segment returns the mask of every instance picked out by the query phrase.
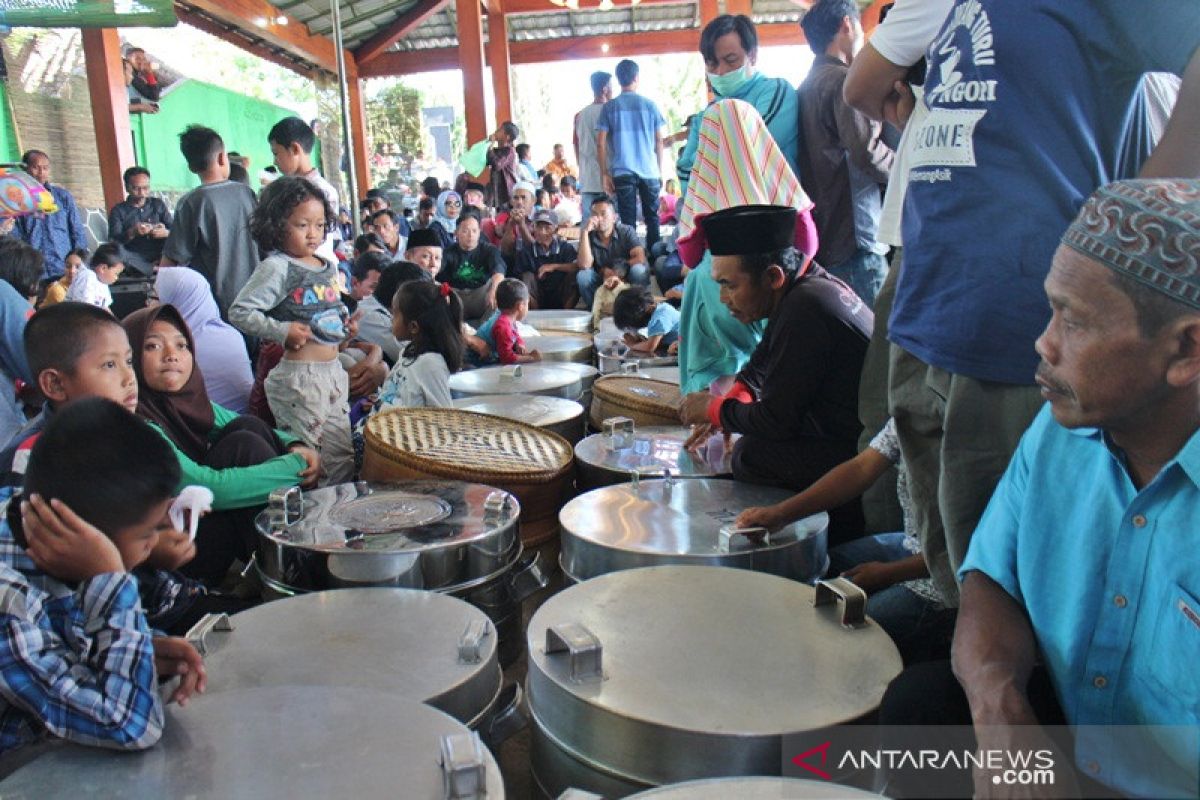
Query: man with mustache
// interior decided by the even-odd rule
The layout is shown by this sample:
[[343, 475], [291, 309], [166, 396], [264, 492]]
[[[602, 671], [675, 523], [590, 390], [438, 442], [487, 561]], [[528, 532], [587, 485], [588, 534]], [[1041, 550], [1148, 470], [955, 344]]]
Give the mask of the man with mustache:
[[[1162, 179], [1113, 182], [1094, 192], [1063, 237], [1044, 285], [1053, 317], [1035, 344], [1038, 355], [1037, 383], [1047, 402], [1024, 436], [971, 540], [961, 571], [961, 604], [951, 662], [929, 662], [912, 667], [893, 682], [880, 710], [883, 724], [973, 723], [981, 750], [1056, 750], [1055, 796], [1073, 796], [1072, 756], [1085, 797], [1100, 790], [1138, 797], [1195, 796], [1198, 784], [1196, 752], [1200, 702], [1200, 570], [1196, 569], [1196, 521], [1200, 516], [1200, 180]], [[1052, 742], [1038, 723], [1074, 726], [1074, 750]], [[995, 796], [999, 774], [976, 772], [976, 796]], [[1154, 730], [1125, 728], [1118, 741], [1109, 737], [1116, 726], [1178, 726]]]

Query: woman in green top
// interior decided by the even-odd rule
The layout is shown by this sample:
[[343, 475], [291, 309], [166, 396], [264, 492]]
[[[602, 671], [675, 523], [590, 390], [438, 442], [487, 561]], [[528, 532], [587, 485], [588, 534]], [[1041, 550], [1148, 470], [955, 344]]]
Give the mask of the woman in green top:
[[160, 431], [176, 452], [182, 474], [180, 486], [197, 485], [209, 488], [214, 494], [213, 511], [201, 520], [197, 534], [197, 556], [181, 571], [200, 580], [220, 582], [235, 559], [248, 561], [255, 547], [254, 516], [264, 507], [271, 492], [280, 487], [315, 485], [319, 469], [318, 454], [289, 435], [273, 430], [258, 418], [241, 416], [209, 401], [200, 370], [194, 363], [194, 337], [179, 312], [172, 305], [158, 305], [135, 312], [123, 321], [134, 355], [134, 366], [140, 387], [137, 413]]

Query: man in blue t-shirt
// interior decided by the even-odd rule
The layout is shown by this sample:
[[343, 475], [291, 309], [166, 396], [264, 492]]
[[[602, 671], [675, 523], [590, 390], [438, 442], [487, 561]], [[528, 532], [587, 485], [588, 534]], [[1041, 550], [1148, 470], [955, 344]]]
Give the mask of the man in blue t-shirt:
[[[1134, 19], [1128, 3], [1112, 0], [958, 0], [929, 48], [925, 98], [930, 113], [910, 135], [914, 140], [903, 220], [904, 261], [888, 331], [892, 347], [889, 399], [910, 481], [915, 516], [932, 576], [948, 602], [957, 603], [956, 575], [975, 527], [1021, 435], [1042, 403], [1033, 379], [1038, 358], [1032, 345], [1051, 315], [1041, 288], [1060, 236], [1090, 193], [1109, 181], [1136, 176], [1196, 176], [1200, 170], [1200, 152], [1194, 140], [1200, 103], [1185, 100], [1200, 90], [1200, 19], [1195, 0], [1169, 0], [1139, 5]], [[1172, 122], [1152, 158], [1140, 85], [1145, 72], [1159, 71], [1185, 75]]]
[[597, 139], [597, 154], [605, 192], [616, 197], [620, 219], [623, 224], [633, 227], [637, 225], [637, 204], [640, 199], [646, 229], [646, 247], [649, 251], [659, 239], [658, 200], [661, 189], [661, 165], [664, 146], [662, 132], [666, 120], [654, 102], [638, 94], [639, 68], [633, 60], [625, 59], [618, 63], [615, 72], [623, 92], [605, 104], [596, 123]]

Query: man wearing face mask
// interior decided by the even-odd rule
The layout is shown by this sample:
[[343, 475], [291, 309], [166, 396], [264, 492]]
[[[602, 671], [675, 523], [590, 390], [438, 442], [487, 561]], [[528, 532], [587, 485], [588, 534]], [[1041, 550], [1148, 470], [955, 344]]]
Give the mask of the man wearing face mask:
[[[738, 99], [750, 103], [759, 113], [795, 175], [799, 178], [799, 99], [792, 85], [782, 78], [770, 78], [756, 71], [758, 40], [755, 26], [748, 16], [724, 14], [714, 19], [703, 29], [700, 42], [700, 52], [704, 60], [708, 82], [716, 97], [714, 101], [724, 99]], [[677, 163], [677, 170], [684, 196], [699, 145], [699, 125], [693, 124], [690, 128], [686, 145]]]
[[802, 186], [814, 202], [813, 217], [821, 237], [817, 259], [828, 271], [848, 284], [871, 307], [887, 275], [886, 246], [876, 240], [882, 208], [882, 188], [886, 186], [895, 153], [882, 139], [882, 126], [846, 103], [842, 92], [851, 64], [865, 42], [857, 5], [851, 0], [820, 0], [802, 17], [801, 26], [816, 58], [807, 77], [798, 91], [803, 142], [800, 152]]

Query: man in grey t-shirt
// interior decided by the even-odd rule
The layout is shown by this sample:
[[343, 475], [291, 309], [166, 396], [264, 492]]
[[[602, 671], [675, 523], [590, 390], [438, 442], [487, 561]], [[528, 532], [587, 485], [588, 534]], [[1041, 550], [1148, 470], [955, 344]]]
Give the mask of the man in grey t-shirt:
[[255, 199], [251, 190], [243, 184], [229, 180], [229, 162], [222, 139], [214, 130], [193, 124], [180, 134], [180, 148], [191, 171], [199, 176], [201, 185], [182, 197], [176, 206], [173, 226], [163, 249], [162, 266], [186, 265], [196, 269], [208, 279], [223, 318], [227, 319], [228, 309], [241, 288], [249, 279], [259, 261], [259, 254], [249, 228], [250, 217], [255, 207]]
[[593, 102], [577, 113], [574, 123], [574, 143], [576, 160], [579, 165], [579, 179], [578, 188], [582, 196], [581, 204], [582, 216], [581, 226], [586, 225], [590, 212], [591, 204], [599, 197], [604, 195], [602, 176], [597, 155], [597, 136], [596, 123], [605, 104], [612, 97], [611, 73], [599, 71], [589, 76], [593, 95]]

